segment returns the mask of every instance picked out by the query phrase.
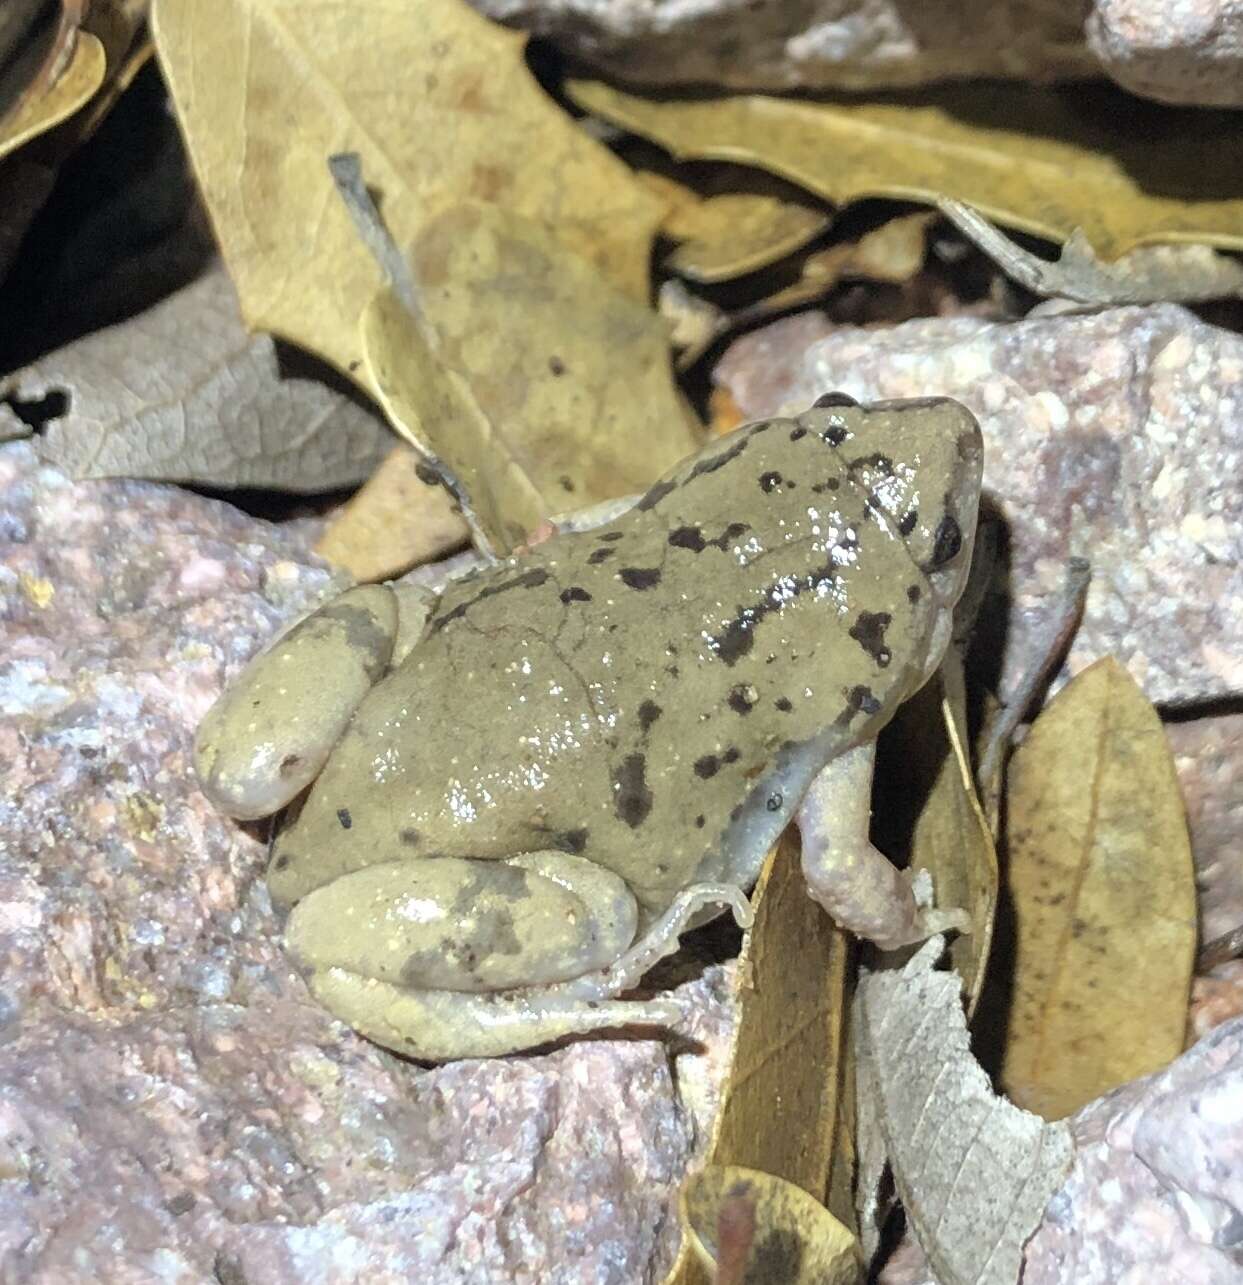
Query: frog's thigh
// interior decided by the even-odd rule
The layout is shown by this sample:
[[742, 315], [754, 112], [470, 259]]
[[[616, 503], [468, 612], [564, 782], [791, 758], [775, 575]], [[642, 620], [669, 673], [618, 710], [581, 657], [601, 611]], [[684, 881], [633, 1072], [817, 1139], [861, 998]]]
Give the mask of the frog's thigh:
[[387, 1047], [428, 1059], [490, 1055], [519, 1050], [566, 1035], [631, 1024], [672, 1026], [685, 1015], [673, 1000], [618, 1002], [609, 998], [634, 984], [646, 969], [677, 946], [678, 932], [708, 902], [731, 905], [741, 919], [748, 910], [738, 889], [707, 884], [685, 891], [636, 943], [638, 904], [622, 879], [586, 859], [557, 852], [535, 852], [503, 860], [437, 858], [381, 863], [345, 875], [302, 899], [290, 917], [286, 941], [316, 997], [338, 1017]]
[[870, 742], [835, 758], [816, 776], [800, 807], [797, 819], [801, 837], [803, 870], [811, 896], [824, 907], [839, 925], [887, 950], [918, 941], [944, 929], [964, 927], [964, 917], [960, 911], [928, 911], [918, 905], [908, 877], [896, 869], [868, 839], [875, 747]]
[[194, 767], [206, 795], [226, 813], [246, 820], [270, 815], [289, 802], [316, 777], [358, 704], [389, 665], [398, 625], [398, 604], [387, 587], [371, 585], [348, 590], [303, 619], [245, 667], [204, 718], [195, 737]]

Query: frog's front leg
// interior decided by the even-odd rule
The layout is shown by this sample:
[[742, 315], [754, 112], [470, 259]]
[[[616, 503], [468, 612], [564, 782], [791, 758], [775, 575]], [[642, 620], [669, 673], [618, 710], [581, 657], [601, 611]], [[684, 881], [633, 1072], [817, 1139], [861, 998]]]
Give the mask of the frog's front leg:
[[674, 1026], [683, 1018], [679, 1006], [671, 1000], [619, 1001], [610, 998], [634, 985], [651, 964], [677, 947], [678, 935], [695, 912], [707, 903], [731, 905], [739, 916], [748, 916], [747, 904], [738, 889], [710, 884], [689, 890], [635, 943], [640, 908], [623, 879], [590, 861], [558, 852], [536, 852], [501, 860], [444, 857], [380, 863], [346, 874], [305, 897], [291, 913], [286, 942], [317, 998], [337, 1016], [368, 1037], [395, 1050], [429, 1060], [508, 1053], [572, 1034], [631, 1024]]
[[914, 943], [951, 928], [961, 930], [969, 929], [969, 918], [962, 910], [935, 910], [919, 906], [908, 876], [896, 868], [868, 839], [875, 751], [874, 743], [866, 743], [832, 759], [813, 781], [796, 816], [801, 838], [803, 871], [810, 893], [842, 927], [888, 950]]

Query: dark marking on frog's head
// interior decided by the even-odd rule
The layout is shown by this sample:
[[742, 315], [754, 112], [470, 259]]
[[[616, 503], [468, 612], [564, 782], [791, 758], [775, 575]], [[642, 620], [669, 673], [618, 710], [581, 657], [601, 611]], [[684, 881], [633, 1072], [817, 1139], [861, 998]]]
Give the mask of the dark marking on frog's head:
[[556, 355], [551, 355], [548, 360], [548, 367], [551, 374], [555, 377], [559, 377], [565, 373], [566, 367], [562, 359]]
[[884, 668], [888, 666], [892, 658], [892, 652], [885, 642], [884, 632], [893, 619], [890, 613], [876, 613], [861, 611], [849, 630], [849, 636], [857, 642], [879, 667]]
[[897, 528], [900, 535], [905, 537], [911, 534], [915, 527], [918, 521], [918, 510], [917, 506], [912, 506], [903, 516], [900, 520]]
[[616, 551], [611, 547], [603, 546], [592, 551], [588, 556], [587, 562], [592, 565], [597, 565], [614, 556]]
[[561, 475], [558, 479], [559, 486], [567, 493], [572, 494], [576, 489], [575, 485], [571, 477], [567, 475]]
[[650, 699], [646, 699], [638, 706], [638, 716], [641, 731], [646, 734], [651, 727], [660, 717], [663, 712], [662, 707]]
[[282, 871], [289, 867], [294, 859], [291, 853], [283, 852], [274, 857], [272, 864], [272, 868], [277, 871]]
[[774, 703], [776, 708], [782, 712], [792, 712], [793, 705], [789, 698], [783, 696], [776, 699]]
[[749, 714], [758, 700], [758, 694], [753, 685], [742, 683], [732, 687], [727, 698], [727, 703], [734, 712], [741, 715]]
[[688, 476], [687, 481], [716, 471], [740, 456], [748, 447], [753, 436], [770, 425], [752, 425], [748, 431], [738, 433], [734, 442], [727, 448], [696, 462]]
[[860, 712], [870, 717], [880, 712], [882, 705], [868, 686], [860, 684], [853, 687], [846, 693], [846, 704], [835, 720], [835, 725], [843, 727], [848, 726]]
[[515, 577], [493, 584], [485, 584], [474, 597], [459, 603], [442, 615], [433, 617], [428, 626], [428, 634], [434, 634], [444, 629], [449, 623], [464, 616], [470, 608], [483, 600], [513, 590], [537, 588], [543, 585], [549, 578], [549, 572], [543, 568], [533, 568]]
[[581, 855], [586, 849], [590, 836], [589, 828], [583, 827], [563, 832], [555, 836], [552, 841], [552, 846], [558, 850], [574, 855]]
[[696, 816], [694, 823], [696, 828], [703, 829], [706, 823], [706, 818], [704, 814], [700, 814]]
[[917, 584], [911, 584], [906, 591], [907, 600], [912, 604], [918, 603], [921, 597], [922, 593], [921, 587]]
[[636, 829], [644, 823], [652, 809], [653, 795], [646, 782], [646, 759], [643, 753], [633, 753], [626, 756], [618, 766], [614, 768], [612, 775], [615, 815], [632, 829]]
[[657, 586], [661, 583], [662, 574], [659, 568], [642, 568], [626, 567], [615, 573], [629, 588], [641, 591]]
[[600, 542], [605, 544], [614, 543], [624, 538], [624, 532], [614, 531], [603, 532], [598, 534], [597, 538]]
[[577, 586], [573, 586], [562, 591], [560, 595], [560, 601], [564, 604], [569, 604], [575, 602], [588, 602], [592, 600], [592, 595], [586, 590]]
[[669, 494], [677, 488], [678, 482], [671, 480], [663, 480], [654, 484], [633, 507], [640, 511], [648, 511], [653, 509]]
[[766, 810], [773, 812], [779, 812], [784, 805], [784, 796], [780, 791], [776, 791], [768, 797], [765, 804]]
[[851, 408], [858, 407], [860, 403], [850, 396], [839, 391], [831, 391], [817, 397], [813, 404], [813, 409]]
[[338, 821], [343, 829], [348, 830], [352, 828], [352, 817], [348, 808], [343, 807], [336, 810], [336, 814]]
[[798, 426], [791, 431], [789, 439], [792, 443], [800, 440], [807, 435], [808, 430], [802, 426]]
[[818, 494], [825, 492], [836, 492], [840, 487], [840, 479], [832, 475], [824, 481], [812, 485], [812, 491]]
[[417, 846], [421, 841], [422, 836], [417, 829], [410, 827], [406, 827], [399, 830], [399, 841], [406, 846]]
[[758, 480], [761, 489], [767, 494], [769, 494], [781, 487], [783, 480], [782, 475], [776, 471], [766, 471], [760, 475]]
[[416, 476], [422, 483], [428, 486], [441, 486], [443, 479], [441, 473], [422, 460], [415, 465]]

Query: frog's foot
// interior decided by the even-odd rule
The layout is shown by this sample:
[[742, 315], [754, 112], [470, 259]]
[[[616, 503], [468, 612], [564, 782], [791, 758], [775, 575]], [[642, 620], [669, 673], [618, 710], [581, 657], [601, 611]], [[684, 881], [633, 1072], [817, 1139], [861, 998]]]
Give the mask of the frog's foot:
[[946, 930], [970, 931], [970, 918], [963, 910], [936, 910], [926, 905], [927, 895], [918, 898], [907, 875], [896, 869], [868, 838], [875, 747], [869, 743], [832, 760], [814, 779], [796, 816], [802, 842], [802, 866], [811, 896], [844, 928], [887, 950], [914, 943]]
[[392, 664], [400, 660], [423, 629], [431, 598], [423, 591], [401, 585], [395, 592], [382, 585], [365, 585], [347, 591], [306, 616], [248, 664], [205, 716], [195, 737], [194, 766], [204, 792], [225, 813], [245, 820], [273, 814], [290, 802], [316, 778], [363, 697]]
[[637, 944], [638, 905], [623, 879], [585, 859], [558, 852], [537, 852], [501, 860], [438, 858], [380, 863], [348, 874], [304, 897], [290, 916], [286, 943], [321, 1003], [367, 1036], [401, 1052], [431, 1060], [512, 1052], [570, 1034], [632, 1024], [674, 1026], [684, 1014], [673, 1000], [615, 1001], [609, 998], [634, 985], [651, 964], [677, 948], [678, 933], [706, 903], [730, 904], [741, 921], [749, 918], [749, 907], [737, 889], [708, 884], [685, 891]]

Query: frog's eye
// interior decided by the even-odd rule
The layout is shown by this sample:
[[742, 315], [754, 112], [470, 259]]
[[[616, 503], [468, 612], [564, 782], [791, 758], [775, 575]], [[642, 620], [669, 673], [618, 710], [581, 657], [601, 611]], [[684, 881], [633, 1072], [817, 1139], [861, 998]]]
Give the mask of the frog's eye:
[[947, 513], [941, 519], [936, 530], [932, 552], [927, 569], [929, 573], [938, 570], [957, 557], [963, 546], [963, 537], [959, 523], [953, 515]]

